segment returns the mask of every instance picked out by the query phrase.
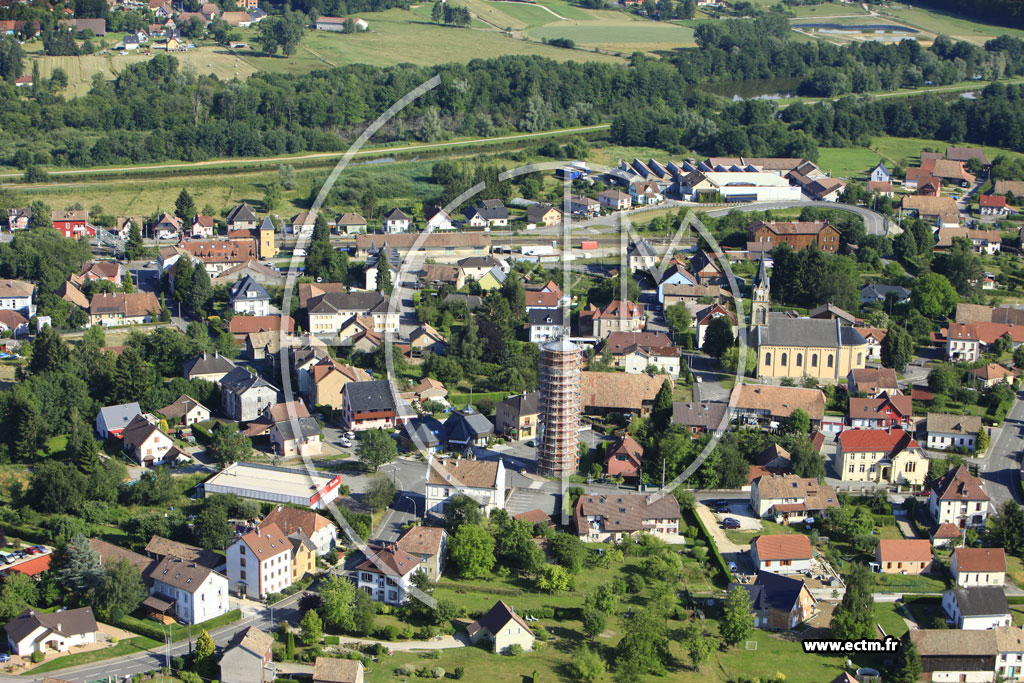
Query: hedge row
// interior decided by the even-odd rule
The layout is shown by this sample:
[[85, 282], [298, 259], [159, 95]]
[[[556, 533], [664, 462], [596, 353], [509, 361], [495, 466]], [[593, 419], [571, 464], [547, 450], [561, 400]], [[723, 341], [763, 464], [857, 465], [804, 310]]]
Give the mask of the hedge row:
[[[146, 619], [141, 619], [130, 616], [125, 616], [117, 622], [116, 626], [163, 643], [167, 629], [157, 622]], [[236, 609], [214, 618], [193, 626], [192, 631], [194, 638], [203, 630], [211, 631], [217, 628], [234, 622], [241, 619], [241, 611]], [[187, 638], [189, 634], [189, 627], [173, 624], [171, 628], [171, 637], [174, 642]]]
[[480, 586], [455, 582], [449, 582], [445, 581], [444, 587], [467, 592], [472, 592], [496, 594], [500, 595], [517, 596], [522, 595], [523, 591], [519, 589], [511, 589], [488, 586]]
[[706, 540], [711, 552], [711, 557], [718, 565], [727, 584], [733, 582], [733, 576], [727, 562], [725, 561], [711, 535], [700, 516], [694, 511], [690, 511], [690, 515], [695, 519], [697, 527]]
[[889, 526], [896, 526], [897, 523], [895, 518], [891, 515], [872, 514], [873, 520], [875, 525], [884, 527]]

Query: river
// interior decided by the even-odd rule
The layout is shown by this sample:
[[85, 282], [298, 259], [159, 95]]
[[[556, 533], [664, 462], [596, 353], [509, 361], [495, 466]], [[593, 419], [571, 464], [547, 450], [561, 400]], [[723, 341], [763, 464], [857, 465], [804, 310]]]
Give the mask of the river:
[[698, 85], [700, 89], [713, 94], [733, 99], [735, 101], [750, 99], [780, 99], [795, 96], [797, 88], [803, 79], [799, 77], [779, 77], [777, 78], [720, 81]]

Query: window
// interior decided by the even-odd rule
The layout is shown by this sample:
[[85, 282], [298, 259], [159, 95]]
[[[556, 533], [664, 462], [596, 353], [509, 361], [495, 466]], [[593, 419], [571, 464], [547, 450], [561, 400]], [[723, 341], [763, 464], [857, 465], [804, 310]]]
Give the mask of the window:
[[790, 560], [781, 560], [780, 562], [780, 566], [782, 566], [787, 567], [792, 565], [792, 561]]
[[246, 547], [247, 546], [244, 545], [240, 546], [240, 553], [241, 555], [245, 555], [246, 553]]
[[247, 571], [243, 570], [241, 571], [240, 572], [240, 580], [245, 581], [246, 579], [246, 572]]
[[832, 368], [834, 364], [834, 357], [831, 353], [827, 357], [827, 366], [828, 368]]
[[771, 364], [771, 353], [766, 353], [764, 362], [766, 366], [770, 366]]
[[905, 467], [905, 471], [909, 473], [912, 473], [916, 471], [916, 462], [911, 461], [906, 463]]
[[811, 367], [817, 367], [818, 365], [818, 356], [816, 353], [811, 355]]
[[862, 366], [863, 362], [863, 355], [862, 353], [858, 353], [857, 360], [857, 364]]
[[798, 353], [796, 357], [796, 366], [798, 367], [802, 367], [803, 363], [803, 357], [802, 353]]
[[246, 559], [243, 557], [241, 557], [239, 561], [240, 561], [240, 565], [241, 567], [245, 567], [246, 565]]
[[783, 352], [781, 356], [781, 364], [785, 367], [788, 363], [788, 354], [784, 352]]

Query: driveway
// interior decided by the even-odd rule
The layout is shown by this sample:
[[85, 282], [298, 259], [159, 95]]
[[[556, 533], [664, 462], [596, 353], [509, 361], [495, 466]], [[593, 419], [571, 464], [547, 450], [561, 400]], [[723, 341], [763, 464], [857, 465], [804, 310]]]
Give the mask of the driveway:
[[[695, 507], [696, 512], [712, 537], [715, 544], [719, 551], [724, 556], [728, 554], [740, 555], [747, 550], [746, 546], [737, 545], [728, 539], [723, 529], [721, 529], [714, 513], [705, 505], [698, 503]], [[727, 561], [737, 561], [731, 559], [726, 556]]]

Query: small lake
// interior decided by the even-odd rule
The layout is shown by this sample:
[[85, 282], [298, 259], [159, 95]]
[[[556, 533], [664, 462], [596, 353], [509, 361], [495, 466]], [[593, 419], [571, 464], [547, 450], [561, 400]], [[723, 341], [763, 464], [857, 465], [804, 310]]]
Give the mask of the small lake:
[[797, 88], [802, 80], [802, 77], [782, 77], [776, 78], [723, 81], [701, 84], [697, 87], [701, 90], [737, 101], [749, 99], [780, 99], [795, 96]]

